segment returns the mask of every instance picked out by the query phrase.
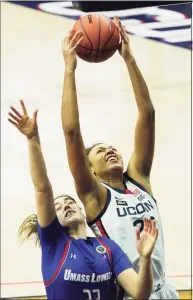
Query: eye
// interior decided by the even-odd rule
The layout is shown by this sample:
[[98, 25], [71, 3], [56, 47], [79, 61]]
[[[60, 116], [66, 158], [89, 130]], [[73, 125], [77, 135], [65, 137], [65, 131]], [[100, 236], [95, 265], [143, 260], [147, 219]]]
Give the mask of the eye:
[[102, 152], [104, 150], [100, 149], [97, 151], [97, 154]]
[[117, 149], [113, 148], [111, 149], [116, 152], [117, 152]]
[[67, 200], [69, 201], [66, 203], [65, 203], [67, 206], [75, 204], [74, 203], [74, 201]]
[[58, 211], [62, 208], [60, 207], [58, 207], [57, 206], [56, 211]]

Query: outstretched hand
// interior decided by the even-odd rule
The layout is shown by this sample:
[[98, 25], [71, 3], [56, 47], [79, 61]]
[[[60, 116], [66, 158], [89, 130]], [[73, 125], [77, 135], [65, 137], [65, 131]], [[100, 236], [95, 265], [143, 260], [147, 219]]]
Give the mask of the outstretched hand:
[[75, 34], [75, 30], [73, 28], [62, 42], [62, 50], [66, 68], [67, 69], [71, 71], [73, 71], [75, 70], [77, 65], [76, 50], [78, 46], [84, 37], [82, 31], [78, 30]]
[[125, 60], [131, 59], [133, 57], [131, 51], [130, 47], [129, 38], [124, 27], [121, 23], [120, 19], [116, 16], [113, 21], [114, 21], [115, 25], [118, 27], [120, 35], [121, 35], [122, 42], [120, 46], [119, 51], [120, 54], [124, 59]]
[[8, 118], [8, 121], [14, 125], [17, 129], [29, 139], [38, 134], [37, 117], [38, 110], [35, 110], [32, 118], [29, 117], [24, 103], [23, 100], [20, 100], [21, 108], [22, 106], [23, 115], [22, 115], [12, 106], [10, 107], [12, 111], [8, 113], [11, 118]]
[[144, 219], [144, 228], [141, 235], [138, 226], [136, 229], [136, 245], [138, 253], [143, 257], [146, 258], [150, 256], [154, 248], [158, 235], [158, 230], [156, 226], [156, 222], [157, 221], [145, 218]]

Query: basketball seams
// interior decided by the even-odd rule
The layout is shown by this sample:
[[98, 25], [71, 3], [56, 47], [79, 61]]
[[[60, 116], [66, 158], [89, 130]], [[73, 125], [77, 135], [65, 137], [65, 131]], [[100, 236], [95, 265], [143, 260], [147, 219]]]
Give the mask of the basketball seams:
[[[84, 48], [90, 51], [89, 55], [86, 56], [89, 57], [92, 53], [93, 49], [93, 45], [91, 40], [87, 34], [87, 32], [85, 30], [83, 25], [81, 21], [81, 17], [80, 19], [79, 22], [80, 20], [80, 24], [82, 28], [82, 29], [84, 32], [84, 33], [89, 41], [91, 45], [91, 48], [90, 49], [85, 47], [81, 46], [81, 48]], [[80, 48], [80, 45], [79, 46]]]
[[100, 24], [101, 26], [100, 19], [100, 15], [96, 15], [98, 16], [98, 29], [99, 27], [98, 34], [99, 32], [98, 39], [98, 44], [95, 55], [95, 63], [97, 60], [97, 56], [99, 52], [100, 46], [100, 40], [101, 28]]
[[[102, 49], [105, 53], [105, 50], [104, 50], [107, 46], [109, 42], [110, 42], [113, 37], [115, 32], [116, 32], [116, 27], [114, 24], [114, 30], [112, 34], [109, 39], [108, 39], [106, 43]], [[109, 49], [112, 50], [114, 49]], [[116, 47], [116, 49], [117, 49], [117, 48]]]
[[[97, 51], [101, 53], [105, 52], [104, 53], [111, 51], [117, 50], [117, 46], [116, 48], [113, 48], [105, 51], [103, 50], [98, 49], [100, 50], [96, 49], [92, 49], [93, 52]], [[79, 47], [86, 50], [91, 50], [89, 48], [79, 45]]]
[[92, 14], [87, 20], [87, 16], [80, 18], [77, 22], [75, 26], [76, 30], [82, 30], [86, 40], [79, 44], [77, 50], [77, 55], [84, 60], [88, 62], [94, 62], [96, 63], [104, 61], [111, 57], [117, 49], [118, 45], [118, 37], [115, 24], [112, 20], [102, 15], [98, 14]]

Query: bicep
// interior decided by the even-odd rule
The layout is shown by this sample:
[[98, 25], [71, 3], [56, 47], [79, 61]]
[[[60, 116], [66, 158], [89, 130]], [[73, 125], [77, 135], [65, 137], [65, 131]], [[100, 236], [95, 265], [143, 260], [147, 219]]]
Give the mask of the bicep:
[[134, 151], [129, 163], [127, 171], [129, 176], [133, 177], [133, 173], [136, 173], [142, 176], [148, 177], [150, 173], [153, 159], [154, 152], [155, 134], [155, 113], [153, 110], [152, 112], [142, 113], [139, 114], [139, 117], [136, 126], [135, 130], [134, 147]]
[[65, 133], [66, 146], [69, 166], [74, 179], [76, 191], [80, 198], [83, 203], [86, 204], [84, 200], [89, 198], [85, 196], [91, 194], [98, 200], [101, 201], [106, 200], [106, 190], [104, 186], [99, 182], [91, 171], [85, 148], [82, 137], [81, 133], [78, 129], [78, 131], [74, 133]]
[[36, 201], [36, 208], [38, 221], [40, 226], [43, 227], [47, 227], [53, 221], [56, 216], [55, 208], [54, 203], [53, 194], [52, 189], [50, 184], [45, 190], [39, 191], [35, 191]]
[[133, 298], [135, 299], [136, 298], [137, 290], [137, 285], [138, 275], [134, 269], [130, 268], [129, 268], [120, 273], [117, 277], [118, 282], [123, 289]]

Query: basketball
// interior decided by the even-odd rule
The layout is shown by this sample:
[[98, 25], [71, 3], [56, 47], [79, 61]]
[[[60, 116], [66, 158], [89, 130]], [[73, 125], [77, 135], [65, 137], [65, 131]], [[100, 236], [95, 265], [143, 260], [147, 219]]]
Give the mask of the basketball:
[[115, 53], [118, 48], [120, 44], [120, 37], [118, 29], [112, 20], [105, 16], [100, 14], [89, 14], [84, 16], [83, 16], [74, 24], [73, 28], [76, 33], [79, 29], [83, 32], [84, 38], [81, 42], [77, 48], [76, 52], [78, 56], [85, 61], [92, 63], [97, 63], [102, 62], [108, 59]]

